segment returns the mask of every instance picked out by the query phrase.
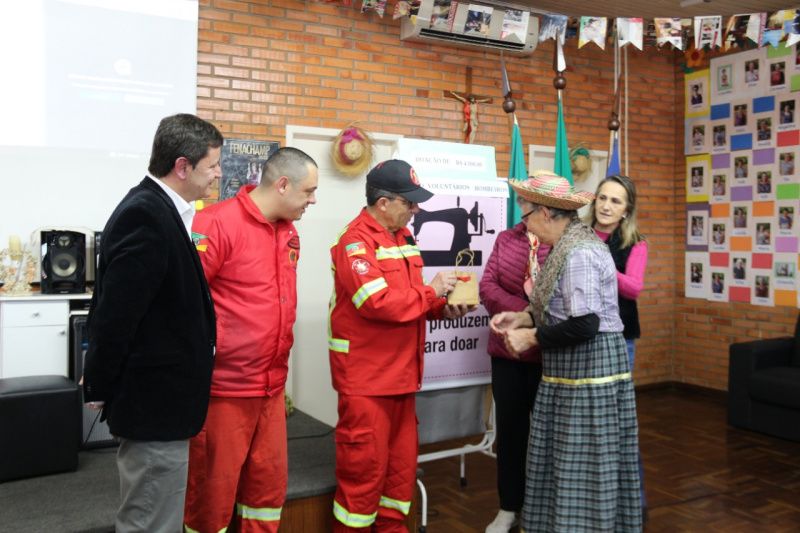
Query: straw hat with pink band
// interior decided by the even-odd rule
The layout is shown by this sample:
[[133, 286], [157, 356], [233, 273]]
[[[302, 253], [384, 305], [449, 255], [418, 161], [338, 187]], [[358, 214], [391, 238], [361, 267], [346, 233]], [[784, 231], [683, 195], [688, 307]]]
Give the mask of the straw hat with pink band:
[[524, 180], [513, 180], [508, 182], [518, 196], [531, 203], [566, 210], [576, 210], [591, 203], [594, 198], [594, 194], [584, 191], [575, 191], [573, 185], [565, 178], [546, 170], [537, 170], [528, 178]]

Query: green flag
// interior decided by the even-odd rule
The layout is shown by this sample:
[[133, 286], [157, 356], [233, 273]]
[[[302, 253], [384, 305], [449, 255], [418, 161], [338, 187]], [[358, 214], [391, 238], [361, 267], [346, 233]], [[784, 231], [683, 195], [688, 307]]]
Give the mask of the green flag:
[[[514, 121], [512, 129], [509, 172], [508, 177], [509, 181], [514, 180], [525, 180], [528, 176], [524, 155], [524, 148], [518, 123], [514, 114]], [[516, 201], [516, 193], [509, 187], [510, 193], [508, 201], [507, 218], [508, 227], [511, 227], [520, 221], [522, 213]]]
[[559, 95], [558, 102], [558, 107], [557, 128], [554, 161], [554, 173], [565, 178], [574, 185], [571, 168], [571, 163], [565, 125], [561, 98]]

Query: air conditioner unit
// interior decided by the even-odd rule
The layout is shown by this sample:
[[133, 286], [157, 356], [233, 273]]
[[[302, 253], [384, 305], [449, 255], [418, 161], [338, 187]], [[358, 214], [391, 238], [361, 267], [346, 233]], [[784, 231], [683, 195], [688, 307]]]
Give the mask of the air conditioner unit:
[[[521, 56], [532, 54], [538, 43], [539, 22], [537, 17], [529, 12], [529, 8], [495, 4], [477, 4], [466, 1], [462, 2], [451, 1], [449, 8], [455, 12], [448, 13], [447, 24], [443, 23], [441, 12], [437, 13], [439, 24], [431, 23], [434, 12], [434, 0], [422, 0], [416, 17], [404, 17], [401, 22], [401, 40], [430, 43], [437, 43], [442, 45], [463, 48], [478, 48], [502, 51]], [[522, 11], [524, 20], [517, 21], [518, 32], [523, 28], [527, 18], [527, 26], [524, 31], [524, 38], [514, 33], [503, 32], [506, 14], [508, 10]], [[476, 17], [476, 7], [489, 15], [484, 20], [484, 28], [485, 32], [471, 31], [467, 28], [468, 21], [474, 21]], [[441, 11], [442, 7], [437, 5], [436, 9]]]

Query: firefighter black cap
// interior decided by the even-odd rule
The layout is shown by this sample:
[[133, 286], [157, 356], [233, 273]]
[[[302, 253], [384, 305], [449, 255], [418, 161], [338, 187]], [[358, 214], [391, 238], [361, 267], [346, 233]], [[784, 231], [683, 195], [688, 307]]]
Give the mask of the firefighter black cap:
[[421, 186], [416, 173], [412, 167], [405, 161], [397, 159], [391, 159], [377, 164], [367, 175], [367, 184], [379, 189], [398, 194], [410, 202], [415, 203], [422, 203], [430, 199], [434, 194]]

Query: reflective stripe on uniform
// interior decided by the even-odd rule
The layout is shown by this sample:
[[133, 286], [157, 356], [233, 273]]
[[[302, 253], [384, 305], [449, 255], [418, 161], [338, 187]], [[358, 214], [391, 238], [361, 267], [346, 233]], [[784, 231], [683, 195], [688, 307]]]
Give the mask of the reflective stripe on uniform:
[[393, 509], [398, 511], [405, 515], [408, 515], [410, 509], [411, 501], [401, 501], [390, 498], [386, 496], [381, 496], [379, 503], [380, 506], [390, 509]]
[[343, 339], [337, 339], [329, 336], [328, 341], [328, 346], [330, 350], [342, 353], [349, 353], [349, 340]]
[[388, 247], [381, 246], [376, 249], [375, 254], [377, 260], [398, 259], [406, 258], [414, 256], [420, 256], [421, 254], [419, 247], [415, 244], [413, 245], [407, 245]]
[[366, 301], [370, 297], [385, 288], [389, 288], [385, 278], [381, 277], [364, 284], [357, 290], [351, 299], [357, 309], [361, 307]]
[[361, 528], [369, 526], [373, 524], [377, 515], [377, 511], [369, 515], [356, 514], [348, 511], [335, 500], [333, 501], [333, 513], [336, 519], [346, 526], [357, 528]]
[[412, 245], [404, 245], [400, 247], [402, 253], [404, 257], [420, 256], [421, 254], [420, 250], [417, 244]]
[[[200, 533], [199, 531], [191, 528], [188, 525], [184, 524], [184, 533]], [[224, 533], [226, 532], [228, 528], [226, 527], [221, 529], [216, 533]]]
[[237, 514], [244, 519], [263, 521], [276, 521], [280, 520], [282, 508], [256, 508], [237, 503]]
[[334, 287], [329, 304], [328, 327], [328, 345], [330, 350], [343, 353], [349, 353], [349, 340], [334, 338], [332, 332], [332, 321], [331, 317], [336, 304], [336, 297], [335, 282]]

